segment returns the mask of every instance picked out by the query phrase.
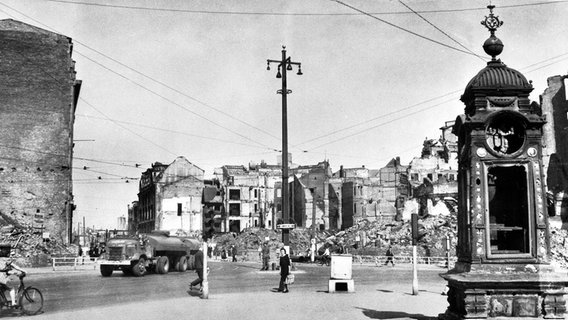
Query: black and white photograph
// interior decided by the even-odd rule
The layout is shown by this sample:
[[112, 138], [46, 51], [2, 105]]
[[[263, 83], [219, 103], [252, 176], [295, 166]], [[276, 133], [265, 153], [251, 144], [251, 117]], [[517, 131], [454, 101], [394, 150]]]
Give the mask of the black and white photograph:
[[358, 320], [565, 319], [568, 315], [568, 15], [568, 0], [0, 0], [0, 317], [56, 320], [229, 319], [293, 319]]

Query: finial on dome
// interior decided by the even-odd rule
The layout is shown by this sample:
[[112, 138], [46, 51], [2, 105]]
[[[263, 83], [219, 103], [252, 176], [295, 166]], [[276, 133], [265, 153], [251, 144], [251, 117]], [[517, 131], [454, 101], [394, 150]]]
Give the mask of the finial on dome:
[[499, 20], [499, 17], [493, 14], [493, 10], [495, 6], [490, 4], [486, 7], [490, 10], [489, 16], [485, 16], [485, 19], [480, 23], [483, 25], [489, 30], [491, 34], [489, 38], [485, 42], [483, 45], [484, 51], [488, 54], [492, 56], [492, 61], [496, 61], [495, 57], [499, 55], [502, 51], [504, 46], [501, 40], [495, 36], [495, 31], [503, 25], [503, 21]]

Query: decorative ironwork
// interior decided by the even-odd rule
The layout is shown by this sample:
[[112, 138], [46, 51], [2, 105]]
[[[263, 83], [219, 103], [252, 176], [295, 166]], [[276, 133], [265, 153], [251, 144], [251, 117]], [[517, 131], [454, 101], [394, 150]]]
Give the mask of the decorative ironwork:
[[491, 35], [495, 35], [494, 34], [497, 29], [503, 25], [503, 21], [499, 20], [499, 17], [493, 14], [493, 9], [496, 7], [493, 5], [488, 5], [487, 7], [490, 11], [490, 12], [489, 16], [485, 16], [485, 20], [480, 23], [485, 26], [491, 33]]

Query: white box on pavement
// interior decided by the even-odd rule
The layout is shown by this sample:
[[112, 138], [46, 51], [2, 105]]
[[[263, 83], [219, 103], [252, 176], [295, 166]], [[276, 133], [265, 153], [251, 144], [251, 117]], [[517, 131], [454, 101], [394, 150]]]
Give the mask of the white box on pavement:
[[347, 280], [352, 279], [352, 254], [331, 254], [331, 279], [345, 279]]

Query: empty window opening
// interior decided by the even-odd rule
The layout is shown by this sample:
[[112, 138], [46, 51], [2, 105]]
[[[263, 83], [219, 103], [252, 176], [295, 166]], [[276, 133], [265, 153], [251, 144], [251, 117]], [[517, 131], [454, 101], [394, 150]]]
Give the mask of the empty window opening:
[[234, 204], [229, 204], [229, 215], [232, 216], [240, 216], [240, 204], [238, 203]]
[[230, 189], [229, 192], [229, 199], [232, 200], [240, 200], [240, 190], [238, 189]]
[[509, 167], [499, 166], [489, 167], [487, 181], [488, 187], [490, 242], [490, 250], [491, 254], [515, 254], [530, 253], [530, 241], [527, 176], [526, 168], [523, 166], [513, 166]]

